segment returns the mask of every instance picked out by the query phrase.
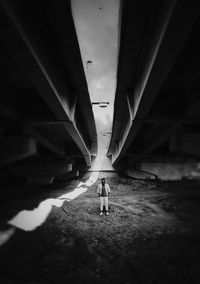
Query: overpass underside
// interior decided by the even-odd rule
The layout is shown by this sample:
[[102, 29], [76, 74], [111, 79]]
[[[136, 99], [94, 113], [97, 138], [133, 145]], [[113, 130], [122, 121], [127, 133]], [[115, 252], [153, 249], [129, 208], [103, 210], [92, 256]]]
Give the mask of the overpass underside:
[[200, 99], [199, 92], [200, 44], [197, 39], [200, 33], [200, 20], [198, 3], [185, 1], [130, 1], [122, 1], [121, 14], [121, 29], [117, 78], [117, 85], [114, 109], [114, 116], [112, 136], [108, 154], [112, 160], [112, 164], [115, 168], [123, 170], [126, 174], [136, 178], [145, 178], [152, 179], [159, 178], [164, 179], [199, 178], [200, 174]]
[[[98, 284], [113, 283], [117, 284], [128, 283], [152, 284], [159, 283], [200, 283], [200, 199], [199, 182], [188, 180], [178, 182], [143, 181], [135, 180], [110, 172], [96, 172], [114, 168], [137, 179], [164, 179], [199, 178], [200, 150], [200, 53], [200, 22], [198, 1], [159, 1], [127, 0], [121, 1], [121, 18], [117, 80], [112, 135], [107, 155], [111, 162], [104, 164], [96, 158], [97, 151], [97, 133], [75, 29], [69, 0], [0, 0], [0, 58], [1, 64], [0, 87], [0, 221], [0, 283], [41, 283], [88, 283]], [[96, 193], [98, 178], [105, 177], [111, 188], [109, 200], [109, 216], [99, 216], [99, 199]], [[84, 173], [83, 178], [66, 183], [66, 179], [76, 177], [78, 173], [92, 168], [93, 172]]]
[[1, 66], [0, 131], [0, 157], [1, 181], [5, 182], [10, 178], [17, 177], [25, 180], [30, 183], [51, 183], [59, 176], [76, 176], [80, 168], [90, 168], [92, 160], [95, 156], [97, 151], [97, 138], [95, 124], [85, 76], [71, 10], [70, 1], [10, 1], [0, 1], [0, 31], [1, 35], [0, 54]]
[[[0, 30], [1, 34], [0, 55], [1, 64], [0, 131], [0, 183], [7, 183], [10, 178], [22, 179], [29, 183], [51, 183], [57, 178], [63, 179], [77, 176], [79, 171], [89, 169], [94, 163], [97, 152], [97, 135], [94, 118], [78, 42], [71, 11], [70, 1], [46, 1], [32, 0], [28, 1], [0, 0]], [[112, 135], [107, 155], [113, 164], [108, 166], [136, 178], [163, 179], [199, 178], [200, 174], [200, 100], [199, 91], [200, 45], [198, 38], [200, 31], [200, 20], [198, 3], [185, 1], [128, 1], [121, 1], [120, 16], [120, 31], [117, 78], [117, 84], [115, 96]]]

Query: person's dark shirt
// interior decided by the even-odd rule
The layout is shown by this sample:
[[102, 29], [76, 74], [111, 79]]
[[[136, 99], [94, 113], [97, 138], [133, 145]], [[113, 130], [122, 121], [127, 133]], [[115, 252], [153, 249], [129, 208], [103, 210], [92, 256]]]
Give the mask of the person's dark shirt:
[[102, 192], [100, 196], [102, 197], [106, 197], [107, 196], [105, 188], [105, 185], [102, 185]]

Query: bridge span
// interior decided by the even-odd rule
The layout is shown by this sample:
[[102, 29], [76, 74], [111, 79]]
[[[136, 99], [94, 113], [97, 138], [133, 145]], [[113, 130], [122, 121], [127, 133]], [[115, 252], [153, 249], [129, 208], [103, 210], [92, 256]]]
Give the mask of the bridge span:
[[12, 1], [0, 1], [0, 17], [1, 43], [0, 47], [1, 69], [1, 88], [0, 111], [1, 122], [0, 131], [1, 140], [0, 153], [0, 167], [8, 173], [19, 176], [25, 177], [28, 182], [52, 183], [55, 177], [70, 172], [76, 174], [81, 167], [90, 167], [92, 159], [96, 156], [97, 148], [97, 137], [94, 117], [90, 100], [79, 47], [71, 11], [70, 1]]
[[199, 129], [200, 123], [199, 69], [200, 63], [198, 36], [200, 32], [200, 25], [199, 8], [197, 2], [179, 1], [133, 1], [122, 1], [121, 10], [121, 32], [120, 36], [116, 94], [115, 98], [113, 127], [111, 141], [108, 153], [112, 161], [112, 165], [116, 168], [125, 170], [127, 174], [136, 177], [142, 177], [168, 179], [179, 179], [183, 177], [199, 175], [200, 139]]
[[[29, 183], [52, 183], [56, 177], [64, 178], [77, 176], [81, 170], [89, 170], [98, 152], [97, 141], [97, 131], [75, 27], [72, 14], [70, 1], [25, 1], [0, 0], [0, 30], [1, 34], [0, 55], [1, 62], [0, 135], [0, 156], [1, 180], [6, 180], [10, 177], [23, 178]], [[160, 1], [128, 0], [120, 2], [117, 83], [114, 104], [114, 112], [112, 130], [107, 131], [112, 138], [107, 139], [108, 147], [107, 153], [113, 168], [133, 177], [171, 179], [199, 177], [200, 137], [200, 103], [199, 88], [200, 44], [197, 39], [200, 32], [200, 21], [198, 1]]]

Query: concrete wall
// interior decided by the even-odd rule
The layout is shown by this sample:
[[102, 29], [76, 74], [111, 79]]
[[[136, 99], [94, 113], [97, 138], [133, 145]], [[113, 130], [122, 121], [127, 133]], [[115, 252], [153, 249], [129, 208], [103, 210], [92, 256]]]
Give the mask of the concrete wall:
[[140, 170], [151, 173], [157, 176], [158, 179], [165, 180], [179, 180], [183, 178], [198, 179], [200, 179], [200, 164], [196, 162], [158, 162], [152, 161], [154, 162], [142, 162], [137, 164], [137, 169]]
[[126, 170], [125, 170], [124, 174], [127, 176], [132, 177], [136, 179], [149, 180], [155, 180], [157, 177], [153, 174], [145, 172], [140, 170], [132, 169], [128, 169]]

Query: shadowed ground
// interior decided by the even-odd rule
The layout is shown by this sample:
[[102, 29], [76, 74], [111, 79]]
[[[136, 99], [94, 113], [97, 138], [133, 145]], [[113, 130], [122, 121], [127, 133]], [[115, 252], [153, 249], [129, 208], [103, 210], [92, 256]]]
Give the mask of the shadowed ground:
[[[1, 274], [0, 283], [47, 283], [127, 283], [198, 283], [200, 279], [200, 199], [199, 183], [191, 181], [171, 182], [145, 182], [116, 176], [106, 178], [111, 187], [110, 206], [110, 216], [99, 216], [99, 202], [96, 192], [97, 183], [89, 187], [87, 191], [71, 201], [65, 201], [61, 207], [53, 207], [45, 222], [33, 231], [28, 232], [18, 229], [8, 242], [0, 247], [0, 268]], [[79, 181], [73, 181], [63, 189], [20, 200], [14, 199], [3, 205], [1, 211], [1, 226], [16, 212], [25, 208], [33, 208], [46, 198], [58, 196], [68, 189], [71, 189], [77, 185]]]

